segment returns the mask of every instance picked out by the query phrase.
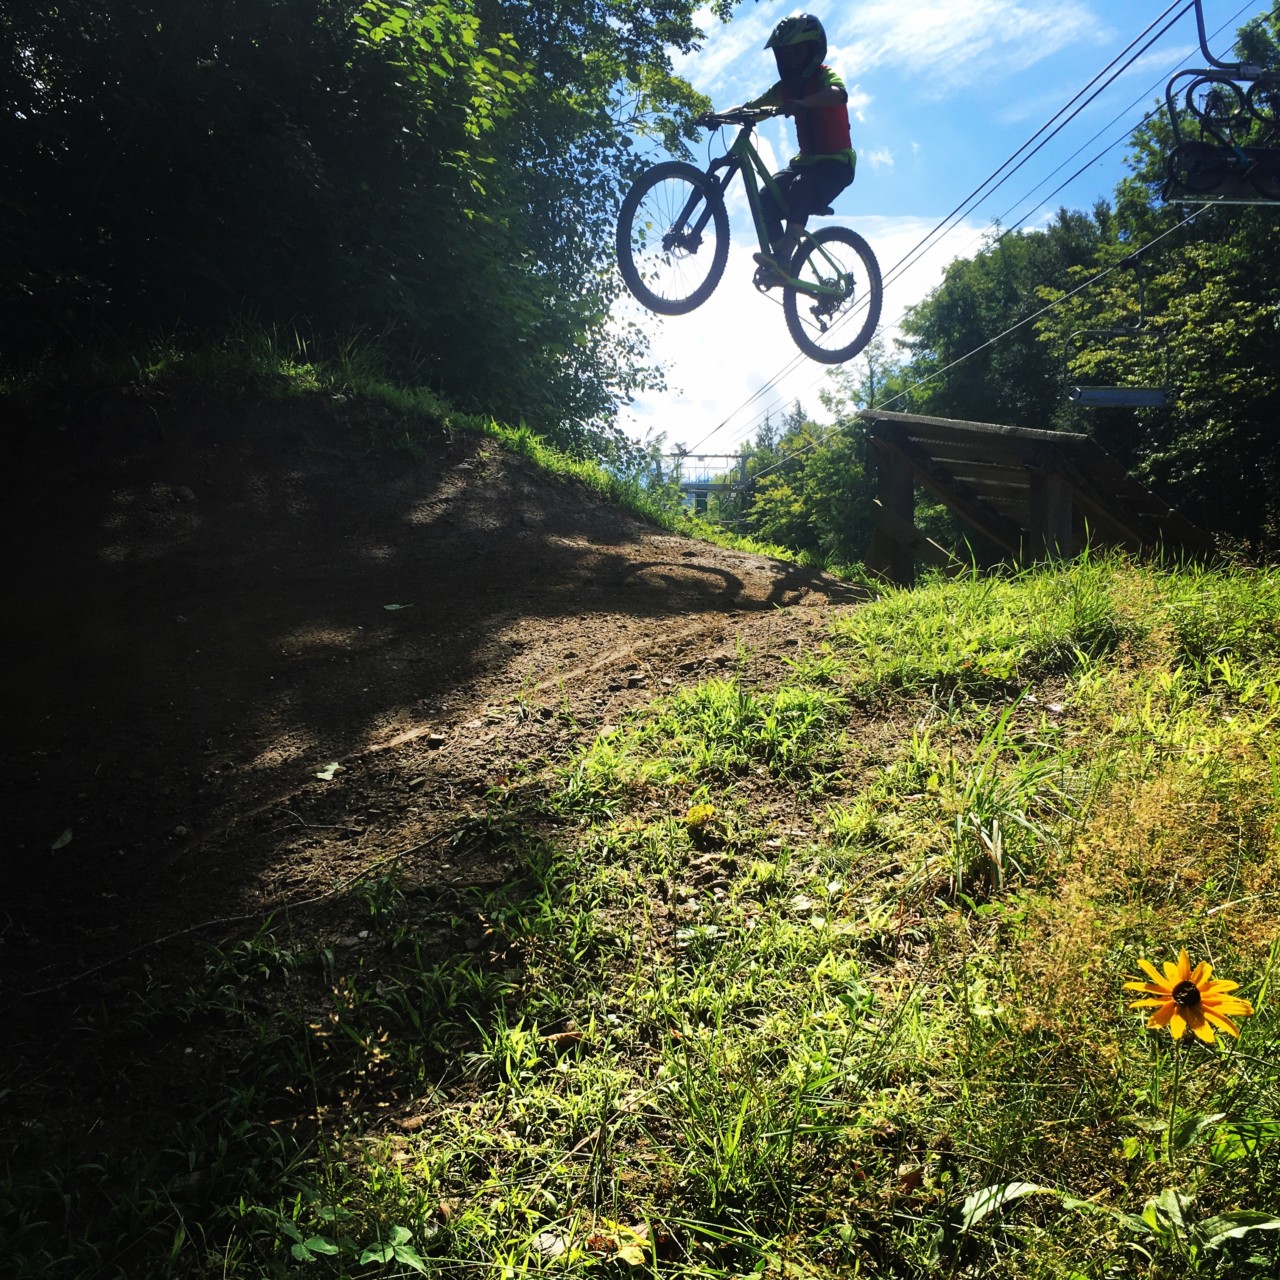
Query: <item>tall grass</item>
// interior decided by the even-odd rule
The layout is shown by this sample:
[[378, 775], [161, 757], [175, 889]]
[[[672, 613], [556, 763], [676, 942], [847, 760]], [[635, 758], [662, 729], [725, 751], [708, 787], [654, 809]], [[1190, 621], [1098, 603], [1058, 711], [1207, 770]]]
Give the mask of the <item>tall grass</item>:
[[[1276, 1056], [1280, 831], [1280, 572], [1146, 569], [1095, 559], [998, 580], [938, 581], [832, 618], [825, 640], [775, 689], [748, 689], [737, 676], [674, 691], [566, 761], [495, 789], [458, 839], [482, 839], [520, 872], [498, 887], [426, 898], [394, 878], [361, 889], [371, 938], [358, 953], [294, 944], [282, 923], [211, 957], [207, 981], [182, 1002], [199, 1024], [236, 1028], [245, 1063], [233, 1087], [216, 1088], [174, 1152], [113, 1171], [110, 1201], [67, 1192], [103, 1174], [40, 1167], [38, 1137], [10, 1147], [2, 1212], [19, 1275], [148, 1274], [720, 1277], [1272, 1277], [1280, 1273], [1280, 1057]], [[1138, 959], [1169, 960], [1183, 947], [1236, 981], [1256, 1009], [1235, 1040], [1175, 1042], [1125, 1006]], [[132, 1273], [103, 1245], [133, 1236]], [[433, 948], [442, 928], [477, 945]]]

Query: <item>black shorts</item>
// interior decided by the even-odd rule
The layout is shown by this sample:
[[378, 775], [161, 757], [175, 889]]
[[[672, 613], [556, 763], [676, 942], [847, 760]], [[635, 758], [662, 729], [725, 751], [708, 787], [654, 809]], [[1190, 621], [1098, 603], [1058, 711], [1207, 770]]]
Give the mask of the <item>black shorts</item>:
[[829, 206], [839, 194], [853, 182], [854, 167], [845, 159], [829, 159], [801, 165], [792, 165], [772, 176], [786, 202], [786, 210], [779, 210], [771, 192], [766, 187], [762, 192], [762, 206], [771, 241], [780, 234], [782, 221], [803, 223], [812, 215]]

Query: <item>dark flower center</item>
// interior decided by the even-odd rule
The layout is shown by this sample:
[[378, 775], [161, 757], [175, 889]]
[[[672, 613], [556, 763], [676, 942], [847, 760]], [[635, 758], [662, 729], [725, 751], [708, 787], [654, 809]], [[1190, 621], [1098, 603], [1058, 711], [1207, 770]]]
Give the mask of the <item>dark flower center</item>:
[[1173, 989], [1172, 996], [1174, 1003], [1181, 1008], [1193, 1008], [1199, 1005], [1201, 1001], [1201, 992], [1194, 982], [1187, 980], [1179, 983]]

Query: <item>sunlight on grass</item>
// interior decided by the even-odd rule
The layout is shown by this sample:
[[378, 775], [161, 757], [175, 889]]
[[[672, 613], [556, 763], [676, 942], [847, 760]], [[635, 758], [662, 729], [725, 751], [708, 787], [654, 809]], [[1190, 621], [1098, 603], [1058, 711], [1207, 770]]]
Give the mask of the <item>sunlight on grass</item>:
[[[500, 886], [425, 894], [391, 876], [365, 887], [371, 940], [361, 951], [296, 955], [278, 926], [211, 960], [207, 983], [187, 995], [187, 1015], [237, 1029], [247, 1048], [242, 1079], [216, 1095], [183, 1148], [214, 1208], [174, 1254], [228, 1276], [410, 1274], [503, 1278], [535, 1274], [730, 1277], [1272, 1277], [1280, 1273], [1280, 1057], [1276, 1056], [1280, 886], [1280, 572], [1141, 569], [1096, 559], [999, 580], [935, 581], [832, 619], [828, 638], [772, 690], [724, 678], [673, 692], [563, 762], [491, 792], [484, 812], [459, 823], [458, 841], [484, 841], [521, 870]], [[1195, 993], [1238, 1021], [1239, 1037], [1171, 1036], [1128, 1007], [1139, 962], [1185, 951], [1241, 985]], [[286, 1126], [255, 1122], [254, 1090], [289, 1118]], [[20, 1275], [66, 1273], [32, 1247]], [[1194, 996], [1164, 975], [1160, 1008]]]

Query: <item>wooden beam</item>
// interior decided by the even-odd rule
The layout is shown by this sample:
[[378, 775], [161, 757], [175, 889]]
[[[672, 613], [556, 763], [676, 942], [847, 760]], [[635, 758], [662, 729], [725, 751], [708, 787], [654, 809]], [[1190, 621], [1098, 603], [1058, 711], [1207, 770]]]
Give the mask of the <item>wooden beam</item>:
[[875, 504], [886, 518], [875, 522], [865, 564], [869, 573], [903, 586], [913, 585], [915, 576], [915, 556], [911, 537], [894, 531], [911, 530], [914, 536], [914, 480], [912, 468], [908, 460], [896, 455], [881, 454], [877, 471], [878, 496]]
[[1073, 529], [1074, 512], [1071, 487], [1060, 472], [1046, 468], [1029, 471], [1030, 491], [1029, 552], [1033, 558], [1055, 559], [1068, 558], [1076, 553]]
[[1022, 555], [1023, 530], [964, 486], [908, 440], [900, 438], [895, 430], [893, 436], [869, 434], [869, 438], [882, 454], [895, 456], [911, 469], [917, 481], [929, 492], [1015, 558]]
[[[918, 428], [922, 434], [944, 433], [957, 438], [971, 438], [983, 435], [1020, 440], [1054, 442], [1088, 441], [1089, 437], [1076, 433], [1037, 430], [990, 423], [982, 423], [867, 409], [859, 412], [858, 417], [870, 424], [881, 422], [906, 427], [913, 436]], [[927, 433], [924, 428], [933, 429]]]
[[910, 549], [916, 557], [927, 563], [937, 566], [954, 575], [967, 572], [970, 566], [940, 544], [929, 538], [914, 526], [893, 515], [877, 500], [873, 500], [873, 520], [876, 526], [883, 529], [891, 539]]

